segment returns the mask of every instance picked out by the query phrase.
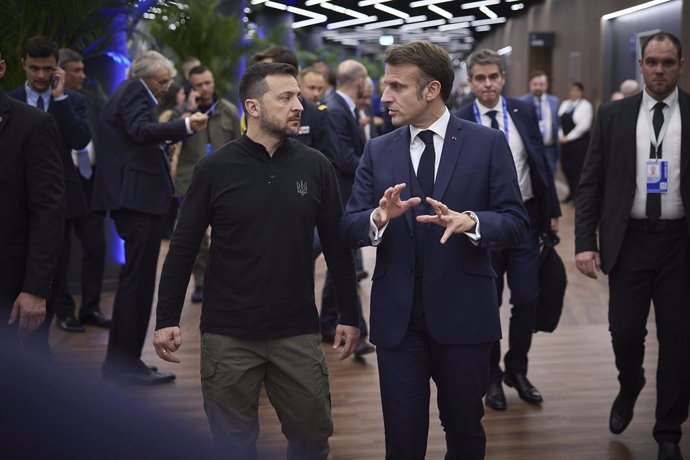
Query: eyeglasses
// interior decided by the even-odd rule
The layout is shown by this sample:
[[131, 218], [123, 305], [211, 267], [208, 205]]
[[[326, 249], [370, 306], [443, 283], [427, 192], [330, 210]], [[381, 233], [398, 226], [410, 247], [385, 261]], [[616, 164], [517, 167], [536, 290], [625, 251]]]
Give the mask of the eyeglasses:
[[171, 85], [173, 81], [172, 79], [160, 80], [158, 80], [150, 76], [150, 80], [154, 82], [162, 88], [164, 89], [168, 89]]

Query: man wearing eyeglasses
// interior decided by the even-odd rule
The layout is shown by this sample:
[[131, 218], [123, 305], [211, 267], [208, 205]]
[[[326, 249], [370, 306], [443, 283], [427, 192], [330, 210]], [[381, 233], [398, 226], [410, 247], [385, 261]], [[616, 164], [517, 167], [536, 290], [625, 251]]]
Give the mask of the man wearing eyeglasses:
[[156, 51], [146, 51], [135, 58], [130, 69], [130, 78], [121, 84], [102, 109], [98, 130], [102, 146], [99, 152], [99, 165], [94, 186], [92, 208], [97, 211], [109, 211], [117, 230], [125, 245], [125, 258], [114, 303], [112, 324], [103, 372], [103, 378], [127, 384], [152, 385], [170, 382], [175, 378], [174, 374], [157, 372], [144, 364], [140, 359], [151, 312], [162, 229], [162, 217], [170, 210], [173, 188], [168, 161], [162, 146], [165, 141], [179, 141], [206, 128], [208, 117], [200, 113], [166, 123], [159, 123], [155, 111], [157, 103], [169, 87], [176, 72], [172, 62]]

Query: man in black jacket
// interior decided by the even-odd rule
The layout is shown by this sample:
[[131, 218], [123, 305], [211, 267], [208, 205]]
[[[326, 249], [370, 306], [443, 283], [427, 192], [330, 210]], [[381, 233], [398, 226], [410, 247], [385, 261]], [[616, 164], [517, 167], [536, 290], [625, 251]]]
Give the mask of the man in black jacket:
[[334, 169], [324, 155], [292, 138], [300, 128], [301, 106], [295, 68], [288, 64], [258, 63], [248, 68], [238, 87], [247, 118], [247, 134], [197, 163], [161, 275], [154, 346], [161, 359], [179, 363], [173, 353], [182, 345], [179, 324], [187, 282], [203, 234], [210, 224], [213, 242], [210, 251], [201, 318], [201, 372], [204, 406], [216, 443], [228, 458], [257, 459], [258, 413], [257, 401], [263, 384], [289, 441], [288, 458], [326, 459], [332, 427], [327, 366], [320, 344], [318, 316], [314, 298], [312, 247], [313, 229], [317, 228], [338, 296], [340, 322], [336, 330], [336, 343], [345, 342], [341, 360], [353, 353], [359, 334], [353, 257], [338, 236], [338, 224], [342, 214]]
[[[48, 115], [10, 98], [0, 90], [0, 185], [0, 218], [3, 223], [0, 227], [0, 321], [0, 339], [9, 339], [10, 335], [7, 330], [7, 324], [17, 324], [17, 335], [23, 337], [40, 326], [46, 315], [46, 299], [50, 296], [51, 286], [60, 253], [64, 218], [64, 184], [63, 171], [58, 148], [58, 129], [53, 118]], [[0, 53], [0, 80], [5, 76], [6, 64]]]
[[599, 270], [609, 275], [609, 325], [620, 387], [610, 412], [610, 429], [615, 435], [623, 432], [631, 421], [636, 400], [645, 383], [643, 364], [650, 301], [654, 303], [659, 353], [658, 360], [656, 422], [652, 433], [659, 444], [659, 459], [680, 459], [681, 424], [687, 419], [690, 396], [688, 334], [690, 327], [689, 281], [690, 277], [690, 171], [690, 95], [676, 86], [683, 64], [680, 40], [668, 33], [657, 33], [646, 38], [642, 45], [642, 56], [639, 62], [646, 86], [641, 94], [600, 106], [576, 197], [575, 251], [578, 271], [594, 279]]
[[134, 59], [130, 72], [131, 78], [122, 83], [103, 108], [98, 129], [101, 146], [93, 193], [92, 208], [96, 211], [110, 211], [118, 233], [125, 243], [125, 263], [122, 267], [113, 309], [113, 316], [103, 374], [104, 378], [128, 384], [150, 385], [171, 382], [175, 376], [170, 373], [159, 373], [146, 366], [140, 358], [148, 327], [154, 294], [156, 273], [162, 230], [162, 216], [169, 211], [173, 196], [173, 188], [168, 161], [162, 146], [165, 141], [177, 141], [206, 128], [208, 117], [199, 113], [167, 123], [159, 123], [155, 111], [157, 101], [167, 90], [175, 74], [173, 63], [156, 51], [149, 51], [141, 54]]

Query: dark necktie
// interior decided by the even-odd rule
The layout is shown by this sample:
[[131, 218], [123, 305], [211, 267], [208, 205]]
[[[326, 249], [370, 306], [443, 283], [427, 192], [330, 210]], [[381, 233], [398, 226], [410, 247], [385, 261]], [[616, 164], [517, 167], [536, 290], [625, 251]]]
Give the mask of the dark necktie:
[[[654, 220], [660, 219], [661, 214], [661, 193], [647, 193], [646, 210], [647, 219]], [[654, 107], [654, 112], [652, 122], [656, 138], [658, 139], [658, 137], [664, 122], [663, 108], [667, 105], [663, 102], [658, 102]], [[661, 158], [662, 154], [662, 146], [660, 143], [655, 151], [653, 144], [650, 144], [650, 158]]]
[[43, 111], [45, 111], [45, 107], [43, 98], [39, 95], [37, 99], [36, 107], [40, 110]]
[[495, 110], [491, 110], [485, 113], [489, 116], [491, 120], [491, 125], [490, 123], [491, 128], [496, 129], [500, 129], [499, 126], [496, 116], [497, 115], [497, 111]]
[[538, 120], [542, 122], [542, 115], [541, 98], [535, 96], [534, 99], [534, 104]]
[[435, 152], [433, 140], [433, 132], [429, 130], [425, 130], [420, 132], [417, 136], [419, 138], [426, 144], [420, 160], [417, 171], [417, 179], [426, 197], [431, 197], [432, 195], [434, 182], [435, 158]]

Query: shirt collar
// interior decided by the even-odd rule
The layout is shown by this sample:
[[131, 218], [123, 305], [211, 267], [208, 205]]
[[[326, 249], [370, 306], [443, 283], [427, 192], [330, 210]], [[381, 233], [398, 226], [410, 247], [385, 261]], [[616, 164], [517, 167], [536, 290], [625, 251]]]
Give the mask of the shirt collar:
[[[643, 103], [646, 108], [651, 111], [654, 107], [658, 101], [652, 97], [647, 93], [646, 89], [643, 89]], [[665, 103], [667, 107], [672, 107], [676, 102], [678, 98], [678, 86], [676, 86], [673, 92], [666, 97], [663, 101], [660, 101]]]
[[341, 91], [336, 89], [336, 93], [342, 97], [345, 100], [350, 110], [354, 117], [354, 113], [356, 106], [355, 102], [346, 94]]
[[41, 96], [46, 104], [50, 101], [51, 94], [51, 90], [50, 88], [43, 92], [39, 93], [35, 91], [29, 86], [28, 82], [25, 82], [25, 89], [27, 96], [27, 101], [31, 100], [32, 101], [37, 101], [39, 95]]
[[480, 100], [476, 100], [476, 102], [480, 115], [485, 115], [487, 111], [495, 110], [499, 115], [503, 112], [502, 108], [503, 108], [502, 100], [503, 100], [502, 96], [499, 96], [499, 98], [495, 106], [492, 108], [487, 107], [483, 105], [478, 101]]
[[422, 131], [426, 130], [430, 130], [434, 133], [438, 135], [443, 139], [445, 139], [447, 128], [450, 118], [450, 113], [446, 107], [444, 113], [433, 123], [429, 127], [425, 129], [421, 129], [410, 125], [410, 130], [411, 140], [414, 141], [417, 135]]

